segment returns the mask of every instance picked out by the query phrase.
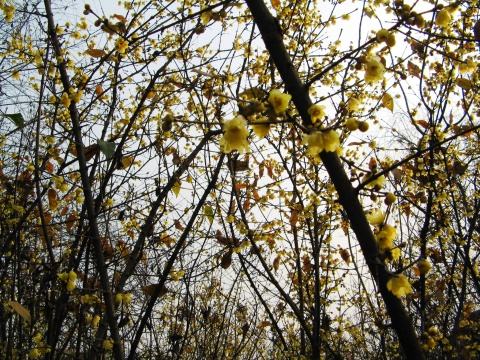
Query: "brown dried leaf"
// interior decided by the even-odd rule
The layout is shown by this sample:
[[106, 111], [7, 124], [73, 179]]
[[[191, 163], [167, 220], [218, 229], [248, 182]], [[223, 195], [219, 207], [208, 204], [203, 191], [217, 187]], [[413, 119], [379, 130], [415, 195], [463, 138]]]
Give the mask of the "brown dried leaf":
[[57, 193], [54, 189], [50, 188], [47, 193], [47, 194], [49, 205], [50, 210], [54, 211], [56, 210], [58, 206], [58, 202]]
[[409, 74], [418, 78], [420, 78], [421, 71], [419, 67], [415, 64], [409, 61], [407, 65], [408, 70]]
[[174, 221], [174, 225], [177, 230], [183, 230], [185, 229], [181, 222], [180, 223], [180, 219], [179, 221], [178, 219]]
[[416, 120], [415, 123], [421, 126], [426, 129], [430, 128], [429, 127], [429, 123], [425, 120]]
[[150, 296], [154, 296], [157, 291], [158, 293], [158, 297], [161, 297], [165, 295], [168, 291], [166, 287], [165, 286], [159, 287], [162, 285], [158, 284], [152, 284], [150, 285], [149, 285], [142, 287], [142, 292], [147, 295]]
[[298, 221], [298, 210], [294, 209], [293, 209], [290, 216], [289, 221], [289, 222], [292, 227], [295, 227]]
[[27, 309], [19, 303], [15, 301], [8, 301], [7, 304], [10, 308], [23, 318], [23, 319], [29, 323], [31, 322], [31, 315], [28, 309]]
[[87, 50], [86, 49], [85, 54], [86, 54], [95, 58], [100, 58], [108, 54], [103, 50], [101, 49], [95, 49], [91, 48]]
[[127, 20], [123, 15], [115, 14], [114, 13], [113, 17], [121, 22], [125, 24], [127, 21]]
[[223, 269], [225, 269], [229, 268], [232, 262], [232, 253], [230, 250], [229, 252], [223, 255], [221, 260], [221, 264], [220, 264]]
[[343, 248], [339, 250], [340, 255], [344, 262], [348, 265], [350, 264], [350, 253], [347, 249], [343, 249]]

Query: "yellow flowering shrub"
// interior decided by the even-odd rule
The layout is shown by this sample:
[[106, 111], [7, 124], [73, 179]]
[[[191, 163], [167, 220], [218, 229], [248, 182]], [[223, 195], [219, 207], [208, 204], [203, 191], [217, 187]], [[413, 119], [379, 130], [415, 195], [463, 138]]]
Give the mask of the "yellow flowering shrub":
[[220, 144], [221, 150], [225, 153], [229, 153], [235, 150], [239, 151], [241, 153], [248, 152], [249, 148], [249, 144], [247, 139], [248, 135], [247, 122], [245, 118], [241, 115], [239, 115], [234, 118], [230, 120], [224, 122], [223, 127], [224, 132], [223, 136], [220, 140]]

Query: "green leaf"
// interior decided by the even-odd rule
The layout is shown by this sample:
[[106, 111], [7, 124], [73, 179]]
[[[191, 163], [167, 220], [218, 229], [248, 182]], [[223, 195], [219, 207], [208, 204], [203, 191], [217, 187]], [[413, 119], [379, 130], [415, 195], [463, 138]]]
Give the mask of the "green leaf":
[[98, 140], [98, 144], [102, 152], [106, 157], [108, 159], [112, 158], [115, 152], [115, 143], [111, 142], [107, 142], [102, 140]]
[[174, 184], [172, 188], [172, 190], [174, 193], [177, 198], [179, 194], [181, 189], [181, 183], [178, 179]]
[[213, 223], [214, 217], [214, 212], [212, 207], [208, 205], [207, 204], [204, 208], [205, 214], [211, 225]]
[[24, 118], [23, 117], [21, 113], [16, 113], [14, 114], [5, 114], [4, 116], [9, 118], [17, 127], [18, 128], [22, 128], [25, 124]]

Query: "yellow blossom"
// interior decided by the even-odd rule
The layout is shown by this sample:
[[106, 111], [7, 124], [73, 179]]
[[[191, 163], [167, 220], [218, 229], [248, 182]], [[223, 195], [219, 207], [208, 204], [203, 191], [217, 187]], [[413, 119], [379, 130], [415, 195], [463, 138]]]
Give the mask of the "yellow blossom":
[[359, 121], [353, 118], [347, 118], [344, 124], [347, 129], [351, 131], [357, 130], [359, 127]]
[[[384, 175], [382, 175], [373, 180], [368, 182], [368, 183], [366, 186], [370, 188], [375, 188], [380, 189], [384, 187], [386, 180], [386, 179]], [[366, 175], [363, 180], [366, 181], [368, 180], [370, 176]]]
[[37, 332], [33, 338], [31, 339], [35, 342], [34, 343], [38, 345], [39, 344], [42, 342], [43, 338], [42, 334]]
[[432, 266], [430, 262], [429, 261], [425, 259], [422, 259], [418, 261], [417, 266], [418, 269], [420, 274], [423, 275], [427, 274], [430, 270]]
[[273, 89], [269, 94], [268, 101], [277, 115], [283, 113], [287, 110], [289, 102], [291, 98], [291, 95], [284, 93], [277, 89]]
[[184, 276], [185, 272], [186, 271], [180, 270], [178, 271], [172, 271], [171, 270], [170, 275], [173, 281], [178, 281]]
[[401, 255], [401, 251], [397, 246], [389, 251], [389, 259], [393, 261], [397, 261], [400, 257]]
[[380, 251], [384, 252], [391, 249], [393, 246], [393, 242], [396, 237], [396, 229], [393, 225], [385, 224], [382, 228], [377, 234], [376, 237]]
[[256, 120], [256, 123], [252, 125], [252, 128], [256, 136], [257, 136], [262, 139], [263, 138], [269, 133], [270, 128], [270, 124], [262, 124], [262, 122], [264, 122], [268, 121], [268, 118], [263, 117], [261, 118]]
[[389, 31], [386, 29], [380, 29], [376, 34], [376, 38], [378, 42], [382, 42], [387, 44], [386, 45], [389, 47], [393, 47], [395, 45], [396, 41], [394, 34]]
[[443, 28], [444, 28], [448, 27], [452, 18], [450, 12], [446, 9], [441, 9], [437, 14], [435, 19], [435, 23], [439, 26]]
[[13, 71], [11, 77], [12, 75], [12, 79], [17, 80], [21, 79], [20, 78], [20, 72], [18, 70], [14, 70], [16, 71]]
[[125, 54], [127, 52], [128, 48], [128, 41], [122, 38], [118, 38], [116, 41], [115, 46], [116, 50], [121, 54]]
[[133, 296], [132, 293], [124, 293], [122, 297], [123, 303], [126, 305], [130, 304], [132, 300]]
[[113, 349], [113, 341], [111, 339], [107, 339], [103, 341], [103, 347], [105, 350], [109, 350]]
[[83, 91], [82, 90], [74, 91], [75, 90], [71, 91], [70, 98], [74, 103], [78, 103], [81, 99], [83, 95]]
[[395, 296], [399, 298], [404, 297], [409, 294], [413, 292], [411, 285], [406, 277], [402, 274], [398, 275], [396, 275], [389, 279], [387, 283], [387, 289], [392, 292]]
[[72, 269], [68, 274], [68, 280], [73, 282], [76, 281], [77, 277], [77, 275]]
[[41, 357], [42, 355], [41, 351], [37, 348], [34, 348], [30, 350], [29, 354], [29, 358], [32, 359], [37, 359]]
[[361, 101], [357, 98], [356, 97], [352, 97], [348, 100], [347, 105], [347, 110], [350, 112], [355, 112], [359, 110], [361, 105]]
[[114, 300], [116, 304], [120, 304], [122, 303], [123, 297], [121, 293], [117, 293], [115, 296]]
[[366, 215], [368, 222], [372, 225], [381, 225], [383, 222], [385, 218], [385, 213], [379, 209], [373, 209], [375, 210], [370, 210]]
[[338, 133], [334, 130], [328, 130], [330, 131], [322, 132], [323, 140], [324, 151], [331, 152], [336, 152], [337, 150], [340, 146], [340, 141]]
[[76, 287], [76, 285], [74, 281], [71, 281], [69, 280], [66, 287], [67, 291], [72, 292]]
[[65, 282], [68, 281], [68, 273], [64, 272], [57, 274], [57, 276], [60, 280]]
[[471, 59], [467, 59], [466, 61], [459, 64], [459, 69], [460, 73], [464, 74], [466, 73], [470, 73], [474, 72], [477, 66], [475, 62]]
[[377, 82], [383, 80], [384, 75], [385, 71], [385, 68], [383, 64], [377, 56], [367, 56], [366, 60], [365, 81], [368, 83], [372, 83]]
[[393, 193], [389, 192], [390, 193], [387, 193], [384, 201], [386, 205], [391, 205], [396, 201], [396, 197]]
[[313, 104], [308, 110], [308, 112], [311, 118], [312, 123], [315, 124], [320, 121], [321, 122], [325, 116], [325, 109], [323, 105], [317, 104]]
[[61, 102], [64, 107], [68, 108], [70, 106], [71, 102], [71, 100], [68, 94], [67, 93], [63, 93], [61, 98]]
[[16, 10], [14, 6], [12, 5], [4, 5], [2, 11], [3, 9], [5, 20], [5, 21], [9, 23], [12, 22], [14, 17], [15, 11]]
[[224, 153], [229, 153], [235, 150], [239, 151], [241, 153], [249, 150], [249, 144], [247, 139], [248, 135], [247, 123], [245, 119], [242, 115], [239, 115], [234, 118], [230, 120], [224, 122], [223, 127], [224, 132], [223, 136], [220, 140], [220, 147]]
[[91, 324], [93, 328], [97, 328], [99, 324], [101, 317], [99, 315], [95, 315], [91, 321]]
[[318, 131], [315, 131], [310, 134], [305, 134], [303, 138], [303, 144], [306, 144], [308, 148], [307, 149], [307, 154], [313, 157], [317, 157], [320, 152], [324, 150], [324, 146], [322, 132]]

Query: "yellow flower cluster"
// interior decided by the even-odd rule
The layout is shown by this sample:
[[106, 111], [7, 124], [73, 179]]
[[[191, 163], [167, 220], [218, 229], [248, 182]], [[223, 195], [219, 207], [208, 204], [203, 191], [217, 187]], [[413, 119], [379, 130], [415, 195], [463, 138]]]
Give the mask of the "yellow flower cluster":
[[360, 109], [361, 103], [361, 102], [358, 98], [354, 97], [351, 97], [349, 100], [348, 98], [347, 107], [348, 112], [356, 112]]
[[4, 4], [3, 1], [0, 4], [0, 8], [3, 12], [5, 20], [5, 21], [9, 23], [13, 21], [14, 16], [15, 12], [15, 6], [7, 4]]
[[392, 277], [388, 280], [387, 285], [387, 289], [391, 292], [397, 297], [399, 298], [404, 297], [409, 294], [413, 292], [411, 285], [408, 280], [403, 274], [399, 274]]
[[90, 305], [95, 304], [100, 302], [100, 300], [97, 295], [93, 295], [87, 294], [86, 295], [82, 295], [80, 298], [80, 302], [83, 304], [88, 304]]
[[[53, 178], [52, 178], [56, 188], [60, 191], [62, 192], [66, 192], [69, 188], [69, 186], [64, 177], [60, 176], [53, 176]], [[46, 138], [46, 140], [48, 144], [48, 140]]]
[[315, 158], [318, 157], [318, 154], [323, 151], [330, 152], [335, 152], [340, 149], [340, 141], [339, 136], [335, 130], [330, 130], [325, 132], [319, 131], [315, 131], [310, 134], [304, 135], [303, 140], [303, 144], [308, 145], [307, 154]]
[[418, 261], [417, 266], [418, 270], [421, 275], [423, 275], [427, 274], [430, 270], [432, 266], [430, 262], [429, 261], [425, 259], [422, 259]]
[[393, 241], [395, 240], [396, 236], [396, 229], [394, 226], [387, 224], [386, 223], [376, 235], [377, 242], [378, 244], [379, 250], [383, 253], [392, 249], [393, 247]]
[[380, 29], [376, 34], [376, 38], [378, 42], [382, 42], [386, 44], [388, 47], [392, 47], [394, 46], [396, 42], [395, 35], [391, 32], [386, 29]]
[[378, 209], [375, 209], [368, 212], [367, 211], [366, 217], [369, 223], [374, 226], [382, 224], [385, 218], [385, 214], [382, 210]]
[[357, 120], [353, 118], [347, 118], [344, 124], [346, 128], [350, 131], [354, 131], [358, 129], [359, 127], [360, 122]]
[[67, 291], [72, 292], [76, 287], [77, 274], [72, 270], [68, 273], [64, 272], [57, 275], [60, 280], [64, 282], [66, 282], [66, 287]]
[[220, 146], [223, 153], [229, 153], [235, 150], [239, 151], [241, 153], [248, 152], [249, 148], [249, 144], [247, 139], [248, 135], [247, 122], [245, 118], [241, 115], [239, 115], [234, 118], [230, 120], [224, 122], [223, 127], [224, 132], [223, 136], [220, 140]]
[[323, 120], [325, 116], [325, 109], [323, 105], [317, 104], [315, 104], [311, 106], [308, 110], [309, 116], [310, 114], [311, 122], [314, 124]]
[[444, 28], [448, 27], [452, 19], [450, 12], [446, 9], [441, 9], [437, 14], [435, 19], [435, 23], [439, 26], [443, 28]]
[[113, 340], [111, 339], [107, 339], [103, 341], [103, 348], [108, 351], [113, 349]]
[[[379, 189], [383, 188], [386, 182], [386, 179], [384, 175], [382, 175], [378, 177], [371, 181], [366, 185], [368, 188], [372, 188]], [[371, 176], [367, 175], [363, 178], [363, 181], [367, 181]]]
[[118, 304], [122, 304], [127, 305], [131, 303], [133, 297], [131, 293], [117, 293], [115, 296], [115, 303]]
[[383, 80], [384, 75], [386, 70], [383, 64], [377, 56], [371, 56], [371, 55], [366, 57], [365, 64], [366, 67], [365, 72], [365, 81], [368, 83], [372, 83], [377, 82]]
[[67, 93], [63, 93], [61, 97], [61, 102], [64, 107], [68, 108], [70, 106], [71, 102], [71, 100], [68, 94]]
[[122, 38], [118, 38], [116, 41], [115, 46], [116, 50], [121, 54], [125, 54], [127, 52], [128, 48], [128, 41]]
[[181, 270], [177, 270], [179, 271], [172, 271], [171, 270], [170, 275], [173, 281], [178, 281], [185, 275], [185, 271]]
[[464, 74], [467, 73], [471, 73], [475, 71], [477, 67], [477, 64], [470, 58], [466, 60], [466, 61], [459, 64], [459, 69], [460, 73]]
[[37, 332], [32, 338], [35, 347], [30, 350], [29, 353], [29, 358], [32, 359], [38, 359], [40, 358], [47, 353], [50, 352], [50, 348], [45, 343], [43, 339], [43, 335], [42, 334]]
[[91, 314], [87, 314], [85, 317], [85, 319], [86, 323], [93, 327], [93, 328], [97, 328], [101, 319], [100, 315], [94, 315], [93, 318]]
[[80, 101], [83, 96], [83, 90], [77, 90], [74, 88], [70, 88], [69, 91], [69, 99], [75, 103], [81, 102]]
[[269, 94], [268, 101], [277, 115], [284, 113], [287, 110], [289, 102], [291, 98], [291, 95], [287, 94], [284, 93], [277, 89], [273, 89]]

